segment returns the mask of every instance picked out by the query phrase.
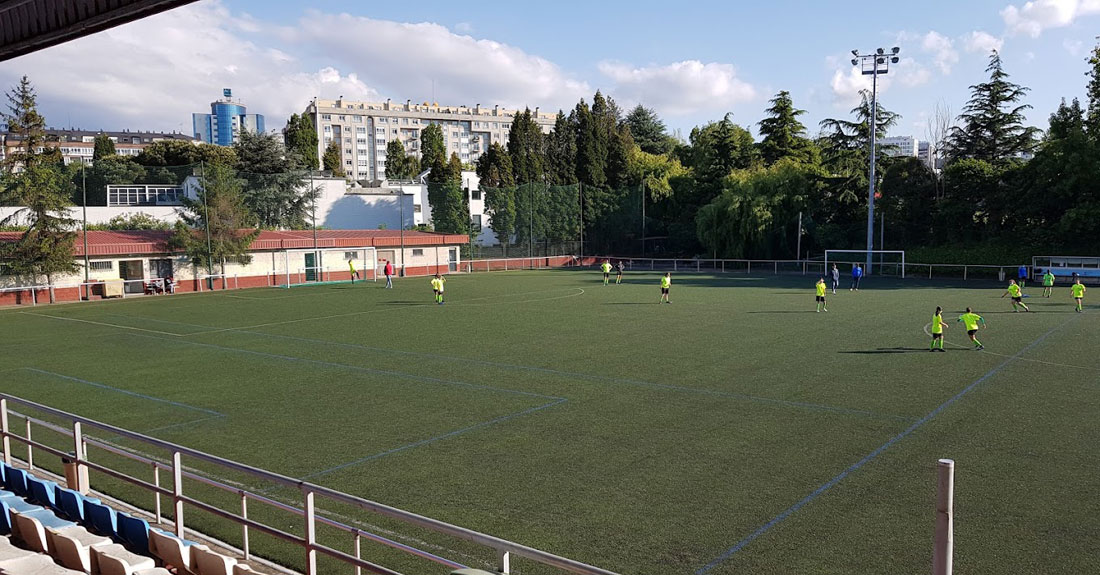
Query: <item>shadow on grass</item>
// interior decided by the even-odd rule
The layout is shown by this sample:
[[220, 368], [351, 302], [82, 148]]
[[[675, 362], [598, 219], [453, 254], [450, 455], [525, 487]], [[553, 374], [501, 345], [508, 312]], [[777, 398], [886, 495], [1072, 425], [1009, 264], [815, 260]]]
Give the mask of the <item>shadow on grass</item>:
[[839, 351], [838, 353], [847, 354], [890, 354], [911, 353], [922, 352], [926, 353], [930, 350], [926, 348], [893, 347], [895, 348], [878, 348], [874, 350]]

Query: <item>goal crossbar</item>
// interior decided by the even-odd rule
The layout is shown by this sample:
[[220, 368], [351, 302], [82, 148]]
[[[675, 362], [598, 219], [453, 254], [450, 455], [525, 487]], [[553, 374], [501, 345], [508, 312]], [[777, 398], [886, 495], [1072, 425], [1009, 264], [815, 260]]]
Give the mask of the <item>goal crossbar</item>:
[[[900, 278], [905, 278], [905, 250], [866, 250], [838, 249], [827, 249], [825, 252], [825, 270], [829, 271], [830, 255], [841, 254], [845, 253], [866, 255], [869, 253], [873, 255], [888, 255], [886, 254], [900, 255]], [[848, 262], [846, 261], [842, 263], [864, 263], [862, 262]], [[870, 270], [866, 270], [865, 273], [870, 276]], [[834, 263], [838, 263], [837, 259], [833, 258]], [[898, 263], [896, 262], [889, 262], [892, 264]]]

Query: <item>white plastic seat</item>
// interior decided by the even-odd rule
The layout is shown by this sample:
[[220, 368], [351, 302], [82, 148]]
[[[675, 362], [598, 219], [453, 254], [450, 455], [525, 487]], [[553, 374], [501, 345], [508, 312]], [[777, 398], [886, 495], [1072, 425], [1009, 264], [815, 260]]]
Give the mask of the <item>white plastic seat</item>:
[[241, 563], [237, 563], [233, 568], [233, 575], [247, 575], [252, 574], [257, 572], [252, 569], [248, 564]]
[[10, 512], [13, 534], [32, 550], [45, 554], [49, 549], [45, 528], [58, 528], [75, 527], [73, 523], [58, 517], [48, 510], [43, 509], [36, 511], [23, 512], [12, 509]]
[[171, 534], [158, 529], [153, 528], [149, 530], [150, 542], [150, 551], [167, 566], [174, 567], [187, 573], [195, 573], [192, 558], [192, 550], [196, 547], [205, 547], [189, 541], [185, 541]]
[[172, 573], [166, 569], [162, 567], [155, 567], [157, 568], [134, 571], [134, 575], [172, 575]]
[[193, 570], [199, 575], [234, 575], [234, 567], [237, 563], [237, 559], [217, 553], [202, 545], [196, 545], [192, 547], [192, 560]]
[[133, 553], [120, 544], [107, 545], [92, 547], [93, 567], [92, 572], [104, 575], [132, 575], [139, 571], [153, 569], [156, 565], [153, 558]]
[[54, 563], [48, 555], [36, 553], [30, 556], [0, 563], [0, 574], [5, 575], [82, 575], [83, 571], [77, 571], [66, 568]]
[[110, 538], [93, 534], [82, 527], [76, 526], [63, 528], [47, 528], [46, 531], [49, 553], [57, 561], [65, 567], [91, 574], [93, 565], [91, 547], [109, 545], [114, 544]]
[[0, 537], [0, 566], [9, 561], [16, 560], [36, 555], [35, 552], [19, 548], [12, 544], [10, 539], [6, 537]]

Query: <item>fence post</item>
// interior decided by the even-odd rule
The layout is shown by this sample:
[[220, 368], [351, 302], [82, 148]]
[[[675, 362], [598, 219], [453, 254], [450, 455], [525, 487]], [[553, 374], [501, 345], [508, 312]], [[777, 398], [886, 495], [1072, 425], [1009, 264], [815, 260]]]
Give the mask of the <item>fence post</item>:
[[964, 270], [964, 280], [965, 282], [968, 278], [968, 266], [965, 265], [963, 266]]
[[651, 266], [651, 271], [655, 270], [655, 260], [653, 259], [650, 260]]
[[929, 279], [932, 279], [933, 264], [929, 264]]
[[76, 465], [76, 491], [85, 495], [89, 493], [88, 474], [88, 468], [81, 462], [85, 459], [86, 453], [84, 447], [80, 422], [73, 422], [73, 429], [74, 450]]
[[0, 435], [2, 435], [3, 459], [5, 464], [11, 466], [11, 459], [8, 416], [7, 400], [0, 397]]
[[[245, 561], [250, 559], [249, 529], [247, 523], [242, 523], [242, 549]], [[248, 519], [247, 508], [247, 493], [243, 490], [240, 491], [241, 501], [241, 518]]]
[[696, 271], [699, 272], [700, 270], [700, 262], [702, 261], [697, 259], [696, 262]]
[[305, 575], [317, 575], [317, 556], [314, 547], [316, 543], [316, 530], [315, 517], [314, 494], [307, 486], [303, 485], [304, 505], [305, 531], [306, 564]]
[[774, 263], [774, 275], [778, 275], [778, 261], [777, 259]]
[[953, 481], [954, 461], [949, 459], [940, 459], [937, 466], [938, 474], [938, 488], [936, 510], [936, 520], [933, 565], [933, 575], [951, 575], [952, 571], [953, 549]]
[[506, 575], [510, 572], [510, 553], [505, 550], [498, 550], [498, 567], [497, 572]]
[[177, 451], [172, 453], [173, 475], [173, 509], [176, 535], [180, 538], [184, 538], [183, 502], [182, 471], [181, 454]]
[[751, 260], [746, 260], [747, 268], [746, 274], [751, 274]]
[[25, 422], [25, 430], [27, 442], [27, 461], [28, 471], [33, 471], [34, 468], [33, 463], [33, 447], [31, 443], [31, 418], [26, 415]]
[[[362, 559], [361, 552], [361, 532], [356, 528], [354, 535], [354, 541], [355, 557], [358, 559]], [[361, 575], [362, 571], [362, 566], [356, 565], [355, 570], [355, 575]]]
[[677, 267], [678, 265], [678, 263], [676, 259], [673, 260], [674, 266], [674, 271], [678, 271]]
[[[155, 521], [158, 526], [162, 520], [161, 495], [159, 491], [155, 491], [155, 500], [154, 504], [155, 510]], [[152, 462], [154, 484], [156, 487], [160, 487], [159, 466], [157, 462]]]

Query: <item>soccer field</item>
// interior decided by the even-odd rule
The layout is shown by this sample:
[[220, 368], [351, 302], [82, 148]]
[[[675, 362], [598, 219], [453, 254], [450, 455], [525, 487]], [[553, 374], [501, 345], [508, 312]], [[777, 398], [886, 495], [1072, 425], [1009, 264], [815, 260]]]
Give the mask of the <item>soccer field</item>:
[[[955, 568], [969, 574], [1094, 572], [1100, 529], [1100, 360], [1096, 312], [1075, 313], [1068, 288], [1059, 286], [1051, 300], [1029, 287], [1031, 313], [1013, 313], [1000, 284], [867, 278], [860, 292], [829, 293], [828, 313], [814, 313], [814, 276], [673, 275], [670, 305], [659, 305], [658, 272], [628, 272], [623, 285], [603, 286], [599, 273], [556, 270], [450, 276], [445, 306], [434, 305], [427, 278], [400, 279], [390, 291], [375, 283], [191, 294], [0, 310], [0, 389], [7, 393], [627, 574], [924, 573], [931, 567], [937, 458], [956, 459]], [[957, 317], [967, 305], [986, 318], [985, 351], [973, 351]], [[948, 321], [946, 353], [928, 353], [927, 327], [937, 304]]]

